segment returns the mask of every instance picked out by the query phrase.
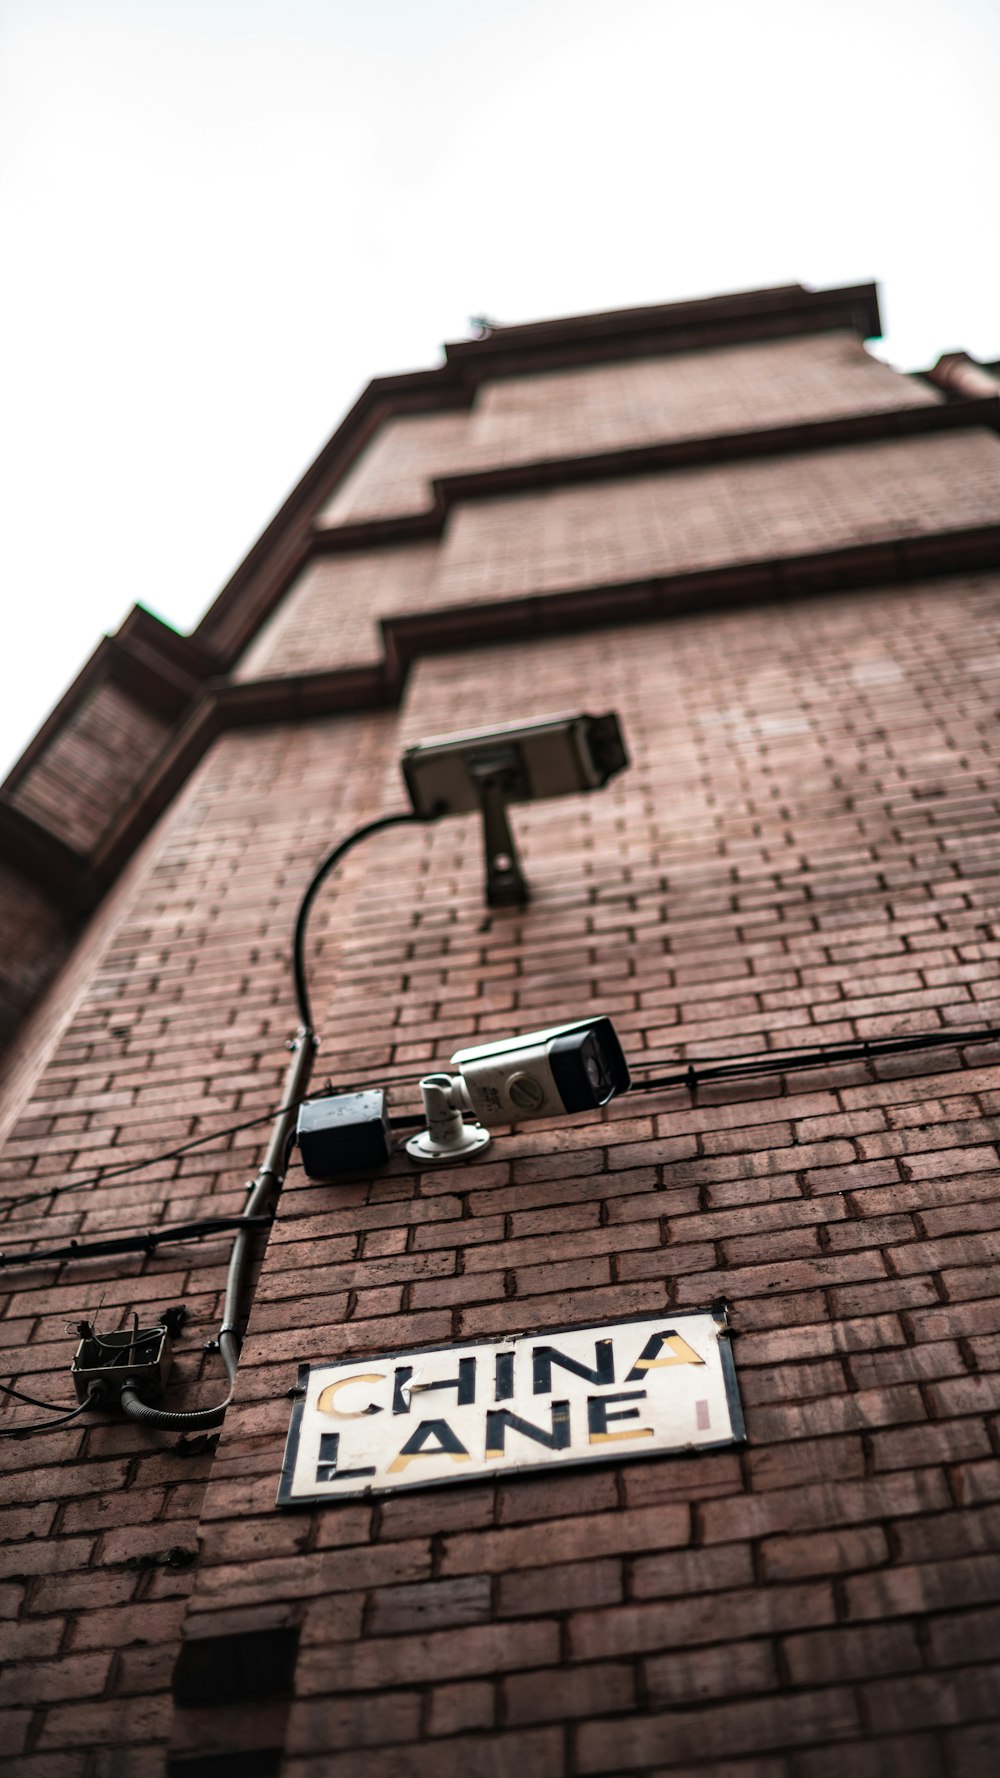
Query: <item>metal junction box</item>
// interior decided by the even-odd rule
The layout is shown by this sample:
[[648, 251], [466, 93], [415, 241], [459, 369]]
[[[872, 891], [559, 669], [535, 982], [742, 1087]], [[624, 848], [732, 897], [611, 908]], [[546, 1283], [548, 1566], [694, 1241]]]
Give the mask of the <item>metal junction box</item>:
[[168, 1329], [163, 1325], [145, 1329], [133, 1328], [100, 1335], [93, 1329], [83, 1337], [72, 1361], [71, 1373], [79, 1402], [88, 1402], [92, 1385], [97, 1384], [108, 1402], [117, 1401], [126, 1382], [133, 1384], [144, 1401], [158, 1399], [164, 1393], [172, 1362], [172, 1351]]

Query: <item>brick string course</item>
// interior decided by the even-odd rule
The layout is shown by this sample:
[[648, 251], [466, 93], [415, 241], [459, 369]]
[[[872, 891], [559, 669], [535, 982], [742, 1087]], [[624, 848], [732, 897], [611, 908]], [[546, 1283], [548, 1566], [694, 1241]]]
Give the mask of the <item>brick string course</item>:
[[835, 331], [817, 336], [703, 350], [545, 374], [505, 377], [481, 386], [469, 411], [399, 418], [386, 424], [320, 516], [321, 525], [419, 511], [429, 503], [430, 479], [453, 471], [510, 464], [722, 432], [941, 402], [939, 392], [895, 373], [869, 356], [851, 333]]
[[[1000, 1443], [997, 1155], [1000, 1046], [982, 1046], [618, 1101], [597, 1118], [526, 1125], [462, 1169], [417, 1172], [401, 1158], [373, 1178], [313, 1187], [294, 1166], [260, 1271], [237, 1395], [217, 1452], [97, 1416], [33, 1440], [4, 1439], [2, 1750], [24, 1778], [162, 1778], [169, 1745], [176, 1772], [252, 1771], [258, 1750], [283, 1746], [287, 1778], [559, 1778], [560, 1773], [715, 1778], [992, 1778], [1000, 1758]], [[218, 741], [158, 828], [83, 991], [74, 993], [0, 1161], [0, 1192], [37, 1191], [252, 1116], [276, 1102], [294, 1013], [288, 977], [289, 932], [300, 890], [325, 845], [376, 810], [399, 806], [398, 749], [419, 734], [568, 707], [620, 710], [635, 764], [599, 797], [526, 809], [514, 817], [535, 896], [527, 910], [486, 913], [474, 822], [383, 835], [355, 857], [316, 909], [311, 952], [323, 1043], [315, 1079], [391, 1083], [399, 1110], [415, 1105], [414, 1078], [466, 1040], [600, 1010], [614, 1016], [634, 1068], [766, 1048], [998, 1023], [996, 691], [1000, 678], [1000, 578], [988, 575], [478, 650], [417, 662], [400, 711], [230, 733]], [[732, 1301], [748, 1447], [282, 1514], [272, 1505], [298, 1362], [708, 1304], [722, 1292]], [[218, 1361], [200, 1350], [220, 1315], [227, 1239], [138, 1259], [2, 1273], [3, 1377], [51, 1401], [66, 1401], [73, 1322], [188, 1305], [169, 1406], [207, 1405], [225, 1393]], [[253, 1130], [158, 1167], [13, 1213], [6, 1233], [49, 1241], [239, 1209], [263, 1143]], [[180, 1637], [245, 1637], [290, 1622], [301, 1630], [293, 1697], [173, 1711], [169, 1686]], [[32, 1421], [39, 1411], [9, 1403], [3, 1424]]]
[[420, 542], [312, 560], [249, 649], [235, 676], [307, 671], [311, 666], [369, 664], [382, 656], [376, 623], [392, 614], [482, 605], [607, 583], [614, 584], [836, 549], [1000, 521], [995, 437], [974, 429], [913, 442], [895, 440], [843, 447], [796, 458], [733, 463], [472, 502], [454, 513], [439, 547]]

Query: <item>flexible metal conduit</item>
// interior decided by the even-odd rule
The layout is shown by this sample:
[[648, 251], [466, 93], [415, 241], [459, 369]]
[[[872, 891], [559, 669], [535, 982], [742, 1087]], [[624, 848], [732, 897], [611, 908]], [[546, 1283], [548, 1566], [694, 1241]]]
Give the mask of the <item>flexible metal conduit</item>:
[[[326, 855], [313, 874], [300, 902], [293, 939], [293, 979], [302, 1026], [293, 1042], [294, 1051], [281, 1096], [282, 1110], [277, 1114], [264, 1160], [258, 1171], [245, 1211], [247, 1219], [272, 1212], [286, 1174], [298, 1103], [304, 1097], [316, 1048], [305, 968], [305, 939], [310, 909], [321, 886], [343, 858], [360, 841], [388, 827], [429, 819], [407, 811], [383, 816], [363, 825]], [[239, 1323], [254, 1230], [248, 1226], [239, 1228], [232, 1250], [218, 1346], [230, 1385], [226, 1399], [213, 1408], [172, 1413], [145, 1405], [133, 1387], [126, 1384], [121, 1393], [121, 1407], [131, 1418], [147, 1426], [167, 1429], [192, 1430], [220, 1425], [231, 1402], [241, 1346]]]
[[[210, 1408], [179, 1412], [164, 1411], [145, 1404], [131, 1384], [124, 1385], [120, 1405], [129, 1417], [147, 1426], [185, 1431], [211, 1428], [222, 1423], [232, 1398], [241, 1346], [239, 1323], [256, 1228], [246, 1227], [238, 1230], [231, 1252], [222, 1320], [218, 1337], [219, 1349], [230, 1387], [225, 1400]], [[317, 1045], [313, 1030], [303, 1027], [293, 1041], [293, 1053], [281, 1096], [282, 1109], [275, 1120], [266, 1152], [253, 1184], [245, 1212], [246, 1218], [263, 1216], [273, 1210], [284, 1179], [298, 1103], [307, 1086]]]

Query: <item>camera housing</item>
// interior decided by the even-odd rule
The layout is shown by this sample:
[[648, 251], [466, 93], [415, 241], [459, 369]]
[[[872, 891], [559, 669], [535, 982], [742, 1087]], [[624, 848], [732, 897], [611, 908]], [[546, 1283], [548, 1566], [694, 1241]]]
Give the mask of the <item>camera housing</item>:
[[400, 763], [415, 812], [423, 816], [466, 813], [480, 808], [482, 776], [500, 771], [505, 777], [505, 800], [522, 802], [600, 788], [630, 763], [616, 714], [597, 716], [585, 714], [553, 716], [529, 723], [514, 723], [425, 740], [406, 749]]
[[598, 1108], [631, 1085], [627, 1063], [611, 1019], [603, 1015], [460, 1050], [451, 1059], [461, 1072], [457, 1095], [484, 1126], [505, 1125], [536, 1117], [578, 1113]]

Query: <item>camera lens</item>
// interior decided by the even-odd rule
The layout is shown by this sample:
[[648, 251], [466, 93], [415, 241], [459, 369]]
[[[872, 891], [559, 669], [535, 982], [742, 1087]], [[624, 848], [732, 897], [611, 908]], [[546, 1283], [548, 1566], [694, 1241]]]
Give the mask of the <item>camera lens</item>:
[[564, 1110], [572, 1112], [589, 1110], [605, 1104], [618, 1091], [628, 1090], [629, 1080], [627, 1068], [610, 1019], [599, 1018], [568, 1029], [553, 1038], [549, 1046], [548, 1055], [555, 1085]]

